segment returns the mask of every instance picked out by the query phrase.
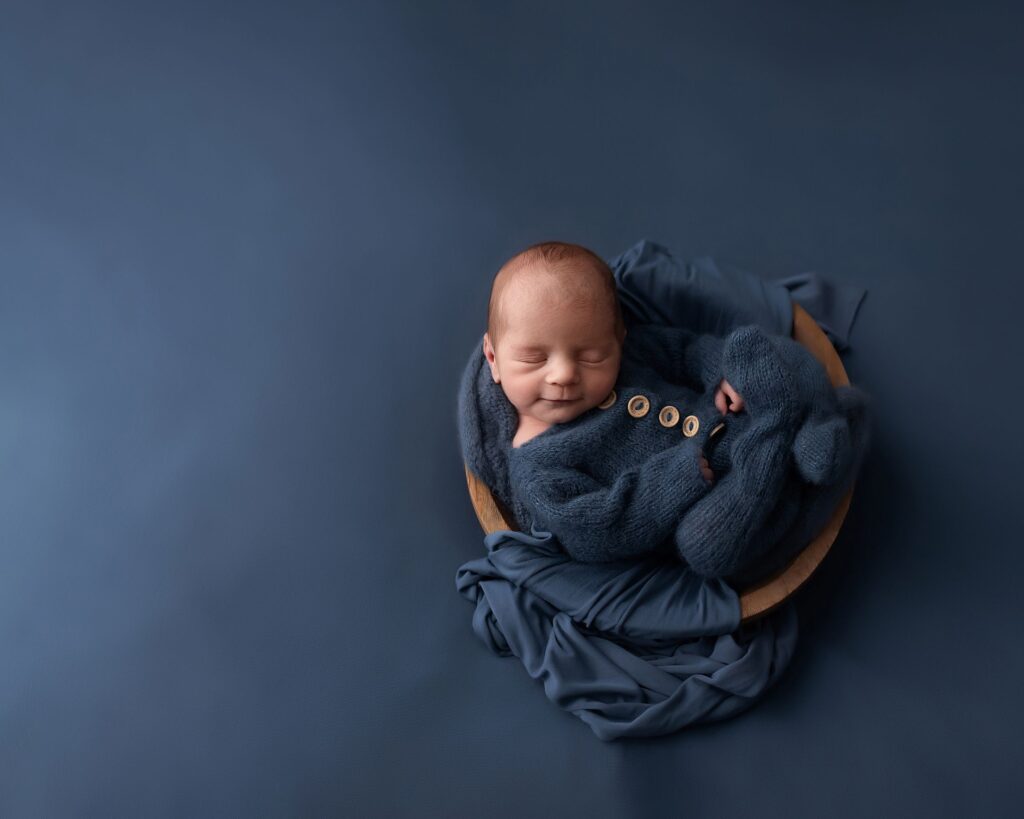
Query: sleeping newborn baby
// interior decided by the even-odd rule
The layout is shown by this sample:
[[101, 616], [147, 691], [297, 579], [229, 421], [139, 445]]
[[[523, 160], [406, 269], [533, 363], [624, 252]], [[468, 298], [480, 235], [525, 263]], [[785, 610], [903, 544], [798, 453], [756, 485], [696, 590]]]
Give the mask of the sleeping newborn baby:
[[[611, 270], [599, 256], [577, 245], [549, 241], [526, 249], [502, 266], [494, 280], [482, 350], [491, 376], [515, 411], [516, 422], [507, 456], [510, 487], [520, 508], [528, 510], [533, 525], [553, 533], [570, 557], [587, 562], [606, 562], [671, 549], [703, 576], [741, 576], [793, 522], [800, 491], [788, 479], [827, 485], [849, 477], [852, 455], [847, 420], [822, 366], [797, 342], [748, 325], [723, 338], [649, 323], [625, 326]], [[788, 486], [791, 503], [782, 503]]]

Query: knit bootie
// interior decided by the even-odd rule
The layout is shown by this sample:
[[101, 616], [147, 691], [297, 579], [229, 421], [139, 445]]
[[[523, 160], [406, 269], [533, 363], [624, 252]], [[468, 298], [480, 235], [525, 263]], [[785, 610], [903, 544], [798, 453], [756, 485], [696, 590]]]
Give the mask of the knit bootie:
[[[852, 384], [834, 388], [826, 404], [833, 405], [846, 430], [836, 433], [835, 417], [821, 423], [823, 413], [819, 404], [794, 442], [793, 452], [796, 468], [792, 470], [778, 505], [745, 550], [750, 555], [747, 563], [725, 579], [735, 588], [749, 587], [782, 570], [823, 530], [858, 473], [870, 445], [872, 402], [870, 395]], [[822, 451], [835, 444], [831, 457]], [[849, 439], [848, 452], [842, 442]]]

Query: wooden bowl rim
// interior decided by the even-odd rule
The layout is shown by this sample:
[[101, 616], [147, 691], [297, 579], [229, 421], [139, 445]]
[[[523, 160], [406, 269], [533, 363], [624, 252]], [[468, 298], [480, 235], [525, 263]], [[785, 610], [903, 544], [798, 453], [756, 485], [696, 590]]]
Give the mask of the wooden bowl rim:
[[[851, 486], [822, 530], [786, 567], [776, 574], [743, 591], [740, 595], [742, 623], [749, 622], [774, 610], [799, 589], [820, 565], [835, 540], [844, 521], [853, 496], [854, 485]], [[805, 309], [793, 302], [793, 338], [805, 346], [823, 364], [833, 386], [849, 385], [849, 379], [838, 353], [824, 332]], [[487, 534], [500, 529], [516, 529], [510, 523], [512, 516], [502, 508], [487, 486], [464, 465], [468, 489], [474, 510], [483, 529]]]

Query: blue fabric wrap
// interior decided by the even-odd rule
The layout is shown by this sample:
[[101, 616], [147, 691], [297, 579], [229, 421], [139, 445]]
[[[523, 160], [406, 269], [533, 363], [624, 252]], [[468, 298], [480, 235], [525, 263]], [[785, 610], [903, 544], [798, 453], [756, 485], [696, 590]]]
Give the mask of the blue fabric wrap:
[[704, 256], [685, 263], [678, 262], [666, 247], [654, 241], [644, 239], [609, 261], [615, 277], [625, 320], [684, 327], [699, 333], [723, 335], [742, 325], [757, 324], [772, 333], [791, 335], [793, 318], [792, 302], [798, 303], [813, 317], [840, 353], [849, 347], [849, 336], [858, 311], [867, 293], [865, 288], [828, 279], [815, 272], [806, 272], [771, 281]]
[[[550, 533], [531, 527], [531, 534], [502, 529], [484, 536], [487, 555], [463, 564], [456, 572], [457, 591], [474, 603], [473, 630], [497, 656], [517, 656], [532, 678], [543, 681], [545, 694], [553, 703], [582, 719], [601, 740], [662, 735], [695, 724], [724, 719], [750, 707], [780, 678], [794, 655], [799, 625], [792, 599], [754, 622], [740, 624], [740, 597], [724, 580], [702, 578], [676, 559], [656, 554], [639, 559], [593, 564], [570, 560]], [[830, 281], [812, 272], [772, 282], [704, 258], [681, 266], [662, 245], [644, 239], [609, 262], [614, 272], [626, 322], [659, 323], [720, 335], [752, 322], [773, 333], [792, 334], [792, 302], [801, 303], [840, 350], [847, 348], [850, 330], [867, 290]], [[482, 409], [473, 400], [473, 380], [482, 376], [470, 366], [460, 387], [459, 428], [464, 457], [469, 468], [486, 482], [501, 503], [508, 488], [507, 457], [500, 443], [514, 432], [514, 409], [495, 416], [493, 440], [464, 421]]]
[[465, 563], [457, 572], [458, 591], [474, 603], [473, 629], [497, 656], [517, 656], [532, 678], [542, 681], [548, 699], [585, 722], [601, 740], [664, 735], [691, 724], [721, 720], [749, 708], [783, 674], [795, 651], [798, 632], [796, 612], [790, 604], [751, 624], [739, 625], [739, 604], [735, 592], [720, 581], [701, 581], [679, 563], [651, 559], [613, 564], [585, 564], [572, 561], [551, 542], [551, 534], [532, 529], [532, 535], [500, 530], [485, 537], [488, 556]]

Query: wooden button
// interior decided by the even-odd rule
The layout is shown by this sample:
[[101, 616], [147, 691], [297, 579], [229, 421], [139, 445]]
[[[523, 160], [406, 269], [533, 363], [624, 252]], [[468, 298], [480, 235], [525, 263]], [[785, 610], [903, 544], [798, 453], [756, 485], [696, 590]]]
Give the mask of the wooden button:
[[627, 407], [629, 414], [635, 418], [640, 418], [644, 416], [649, 412], [650, 406], [649, 400], [644, 395], [636, 395], [629, 400]]
[[689, 415], [684, 419], [682, 427], [683, 434], [687, 437], [692, 437], [699, 431], [699, 419], [694, 415]]
[[617, 398], [615, 390], [612, 390], [610, 394], [598, 405], [598, 408], [603, 410], [608, 408], [613, 405]]
[[725, 425], [724, 422], [720, 422], [709, 434], [709, 438], [713, 437], [724, 428]]
[[659, 412], [659, 420], [663, 427], [669, 428], [675, 425], [679, 420], [680, 415], [678, 409], [671, 405], [667, 405]]

